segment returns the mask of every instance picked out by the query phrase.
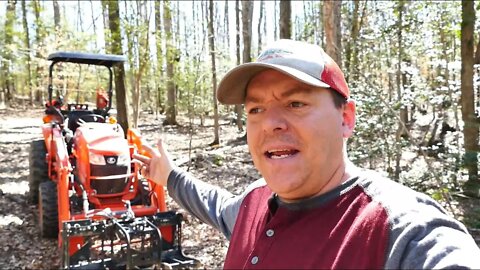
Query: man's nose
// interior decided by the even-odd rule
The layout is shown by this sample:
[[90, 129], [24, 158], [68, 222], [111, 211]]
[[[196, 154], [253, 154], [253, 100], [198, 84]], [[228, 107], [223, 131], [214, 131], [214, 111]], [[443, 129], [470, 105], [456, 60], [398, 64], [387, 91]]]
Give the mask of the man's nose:
[[278, 108], [270, 108], [265, 111], [264, 115], [263, 124], [263, 128], [265, 132], [276, 132], [283, 131], [287, 130], [288, 126], [288, 122], [282, 110]]

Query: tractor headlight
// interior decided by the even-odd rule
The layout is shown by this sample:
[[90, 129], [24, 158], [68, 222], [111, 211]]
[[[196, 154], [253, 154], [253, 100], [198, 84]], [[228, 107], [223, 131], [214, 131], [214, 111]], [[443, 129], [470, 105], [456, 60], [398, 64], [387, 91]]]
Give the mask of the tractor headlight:
[[96, 165], [106, 165], [104, 156], [99, 154], [94, 154], [96, 153], [89, 152], [89, 159], [91, 164]]
[[123, 155], [119, 155], [117, 161], [117, 165], [120, 166], [130, 166], [131, 161], [130, 160], [130, 156], [127, 154], [121, 154]]

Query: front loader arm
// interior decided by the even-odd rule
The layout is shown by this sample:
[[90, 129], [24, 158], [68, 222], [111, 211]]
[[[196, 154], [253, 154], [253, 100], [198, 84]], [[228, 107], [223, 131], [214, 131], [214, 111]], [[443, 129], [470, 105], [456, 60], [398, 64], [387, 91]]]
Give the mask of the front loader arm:
[[[136, 152], [142, 155], [150, 157], [150, 154], [143, 150], [142, 143], [142, 138], [138, 130], [134, 129], [128, 129], [127, 134], [127, 139], [129, 144], [131, 148], [131, 155]], [[164, 186], [154, 183], [152, 179], [148, 179], [153, 185], [156, 196], [156, 202], [160, 211], [163, 212], [167, 211]], [[137, 166], [136, 171], [139, 169], [137, 164], [134, 165]]]

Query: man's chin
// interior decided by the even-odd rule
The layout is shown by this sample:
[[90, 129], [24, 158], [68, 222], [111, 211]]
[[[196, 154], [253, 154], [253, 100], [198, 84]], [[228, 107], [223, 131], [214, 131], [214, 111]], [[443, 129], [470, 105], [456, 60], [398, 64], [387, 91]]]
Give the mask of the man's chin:
[[289, 194], [293, 191], [297, 189], [299, 185], [295, 183], [297, 183], [298, 182], [293, 179], [295, 179], [293, 176], [289, 177], [285, 175], [272, 174], [274, 175], [263, 175], [264, 178], [271, 190], [277, 194], [281, 195], [282, 194]]

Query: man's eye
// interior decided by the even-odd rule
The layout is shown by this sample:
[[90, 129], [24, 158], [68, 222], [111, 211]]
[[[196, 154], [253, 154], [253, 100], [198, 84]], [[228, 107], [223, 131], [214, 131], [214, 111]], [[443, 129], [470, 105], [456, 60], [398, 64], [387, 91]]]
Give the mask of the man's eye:
[[291, 102], [289, 105], [290, 107], [295, 108], [299, 108], [305, 106], [305, 103], [299, 102]]
[[259, 108], [253, 108], [249, 110], [249, 114], [256, 114], [261, 112], [262, 110]]

